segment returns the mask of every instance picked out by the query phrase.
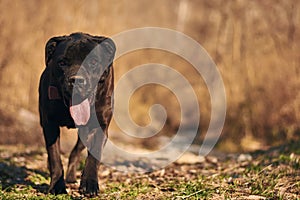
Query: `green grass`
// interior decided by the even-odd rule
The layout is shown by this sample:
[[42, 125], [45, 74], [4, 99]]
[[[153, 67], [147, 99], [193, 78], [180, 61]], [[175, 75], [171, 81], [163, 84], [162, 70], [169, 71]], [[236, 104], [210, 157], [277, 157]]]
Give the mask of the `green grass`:
[[33, 200], [47, 200], [45, 199], [54, 200], [70, 200], [73, 198], [69, 195], [56, 195], [58, 196], [47, 194], [49, 195], [43, 195], [37, 196], [36, 192], [35, 191], [31, 186], [16, 186], [12, 187], [9, 187], [3, 190], [2, 191], [2, 186], [0, 189], [0, 199], [5, 200], [12, 200], [14, 199], [19, 200], [23, 199]]

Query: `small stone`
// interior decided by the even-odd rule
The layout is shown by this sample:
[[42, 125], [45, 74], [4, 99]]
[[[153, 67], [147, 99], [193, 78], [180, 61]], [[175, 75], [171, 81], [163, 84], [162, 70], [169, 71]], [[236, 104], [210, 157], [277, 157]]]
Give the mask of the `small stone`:
[[234, 178], [230, 177], [225, 181], [229, 184], [233, 184], [233, 179]]
[[110, 174], [110, 170], [107, 169], [101, 172], [101, 176], [104, 177], [108, 176]]
[[187, 152], [183, 154], [176, 162], [180, 164], [188, 164], [203, 163], [205, 160], [206, 159], [202, 156], [196, 155], [190, 152]]
[[237, 159], [238, 162], [252, 161], [252, 156], [249, 154], [240, 154], [238, 158]]
[[218, 161], [217, 157], [211, 156], [207, 156], [206, 158], [207, 162], [215, 164], [219, 163], [218, 162]]

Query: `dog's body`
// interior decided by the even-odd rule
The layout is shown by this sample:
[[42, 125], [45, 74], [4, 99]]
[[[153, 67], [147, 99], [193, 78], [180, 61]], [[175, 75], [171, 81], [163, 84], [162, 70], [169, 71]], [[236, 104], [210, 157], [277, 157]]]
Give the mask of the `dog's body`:
[[[89, 151], [85, 167], [82, 173], [80, 187], [81, 192], [90, 195], [96, 195], [99, 191], [97, 175], [101, 156], [101, 152], [107, 138], [107, 130], [112, 116], [113, 74], [112, 62], [115, 51], [115, 46], [112, 40], [108, 38], [90, 35], [82, 33], [75, 33], [68, 36], [55, 37], [50, 39], [46, 45], [46, 68], [41, 76], [39, 90], [39, 102], [40, 120], [44, 135], [48, 156], [49, 168], [51, 180], [49, 192], [56, 194], [62, 193], [66, 193], [63, 168], [60, 156], [59, 137], [60, 133], [59, 126], [66, 126], [69, 128], [79, 128], [79, 132], [83, 137], [79, 138], [70, 156], [66, 180], [68, 182], [76, 182], [76, 176], [75, 175], [79, 156], [81, 151], [87, 146]], [[95, 142], [88, 141], [91, 137], [90, 136], [98, 138]], [[92, 155], [91, 150], [92, 148], [98, 155]]]

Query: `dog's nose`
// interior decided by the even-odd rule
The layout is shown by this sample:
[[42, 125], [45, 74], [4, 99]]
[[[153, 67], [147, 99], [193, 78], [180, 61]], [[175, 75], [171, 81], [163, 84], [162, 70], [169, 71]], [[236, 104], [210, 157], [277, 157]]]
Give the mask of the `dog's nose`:
[[71, 76], [69, 79], [69, 83], [72, 87], [73, 86], [76, 84], [79, 86], [83, 86], [86, 85], [86, 79], [84, 77], [80, 76], [76, 76], [78, 75], [75, 76]]

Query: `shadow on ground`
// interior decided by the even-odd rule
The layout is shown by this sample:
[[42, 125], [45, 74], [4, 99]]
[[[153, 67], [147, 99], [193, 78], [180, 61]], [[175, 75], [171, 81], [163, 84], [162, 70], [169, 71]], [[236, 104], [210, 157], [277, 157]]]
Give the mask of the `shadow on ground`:
[[8, 192], [17, 187], [19, 187], [22, 185], [26, 187], [31, 187], [37, 191], [38, 192], [46, 194], [47, 192], [48, 185], [46, 183], [38, 184], [35, 183], [29, 180], [29, 174], [33, 173], [46, 178], [48, 176], [47, 173], [43, 172], [39, 170], [35, 170], [29, 169], [23, 166], [19, 167], [12, 164], [8, 164], [4, 162], [0, 162], [0, 173], [1, 175], [0, 179], [1, 185], [3, 190]]

